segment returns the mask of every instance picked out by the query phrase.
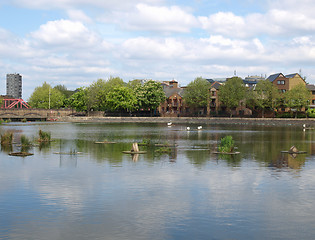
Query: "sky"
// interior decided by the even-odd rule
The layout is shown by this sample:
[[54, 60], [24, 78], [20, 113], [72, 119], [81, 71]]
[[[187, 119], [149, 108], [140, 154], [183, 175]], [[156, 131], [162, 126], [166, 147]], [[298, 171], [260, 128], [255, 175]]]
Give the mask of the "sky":
[[27, 100], [36, 88], [46, 82], [53, 86], [64, 85], [70, 90], [88, 86], [99, 78], [106, 80], [111, 76], [121, 78], [126, 82], [134, 79], [177, 80], [181, 86], [185, 86], [197, 77], [210, 78], [224, 78], [236, 75], [243, 78], [253, 75], [266, 76], [280, 72], [284, 74], [299, 73], [311, 84], [315, 84], [315, 0], [207, 0], [89, 0], [0, 0], [0, 74], [1, 94], [6, 94], [6, 73], [20, 73], [23, 78], [23, 99]]

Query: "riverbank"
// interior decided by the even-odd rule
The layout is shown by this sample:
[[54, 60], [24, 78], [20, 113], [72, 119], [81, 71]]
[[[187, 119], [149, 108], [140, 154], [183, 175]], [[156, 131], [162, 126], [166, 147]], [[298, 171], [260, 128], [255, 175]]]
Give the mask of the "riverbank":
[[106, 123], [115, 122], [128, 123], [132, 122], [139, 123], [167, 123], [169, 122], [181, 124], [238, 124], [261, 125], [290, 125], [303, 126], [304, 123], [308, 127], [315, 126], [315, 119], [293, 119], [271, 118], [218, 118], [196, 117], [192, 118], [188, 117], [176, 117], [172, 118], [168, 117], [163, 118], [161, 117], [61, 117], [56, 119], [59, 121], [70, 122], [81, 122], [79, 123], [88, 122], [108, 122]]

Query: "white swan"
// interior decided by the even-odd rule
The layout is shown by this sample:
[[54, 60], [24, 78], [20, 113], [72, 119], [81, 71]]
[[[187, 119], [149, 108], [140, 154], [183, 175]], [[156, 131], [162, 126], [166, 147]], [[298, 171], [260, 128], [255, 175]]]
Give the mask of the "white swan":
[[186, 130], [189, 131], [190, 129], [190, 127], [186, 127]]
[[198, 126], [197, 129], [200, 130], [202, 129], [202, 126]]

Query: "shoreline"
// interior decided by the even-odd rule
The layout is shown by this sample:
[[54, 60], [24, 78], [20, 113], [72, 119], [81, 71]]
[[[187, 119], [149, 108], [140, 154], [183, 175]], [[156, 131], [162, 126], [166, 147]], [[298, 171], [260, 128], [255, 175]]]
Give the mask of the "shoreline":
[[187, 124], [238, 124], [261, 125], [290, 125], [303, 126], [304, 123], [307, 127], [311, 126], [315, 126], [315, 119], [303, 118], [304, 119], [265, 118], [222, 118], [216, 117], [214, 118], [208, 117], [149, 117], [61, 117], [56, 119], [59, 121], [66, 122], [89, 123], [166, 123], [170, 122], [174, 123]]

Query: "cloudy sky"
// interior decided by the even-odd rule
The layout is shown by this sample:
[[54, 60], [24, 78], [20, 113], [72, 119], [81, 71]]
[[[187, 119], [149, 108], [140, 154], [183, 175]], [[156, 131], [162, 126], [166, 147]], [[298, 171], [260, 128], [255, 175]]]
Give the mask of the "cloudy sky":
[[287, 74], [301, 72], [309, 83], [315, 83], [315, 5], [315, 1], [309, 0], [188, 0], [40, 0], [33, 1], [24, 0], [0, 0], [0, 72], [1, 94], [5, 94], [6, 73], [20, 73], [23, 77], [23, 98], [27, 100], [35, 88], [45, 81], [53, 85], [62, 84], [72, 90], [82, 86], [87, 86], [99, 78], [106, 79], [110, 76], [119, 76], [126, 82], [133, 79], [178, 80], [183, 87], [199, 75], [205, 78], [230, 77], [235, 73], [242, 78], [251, 75], [267, 75], [280, 72]]

